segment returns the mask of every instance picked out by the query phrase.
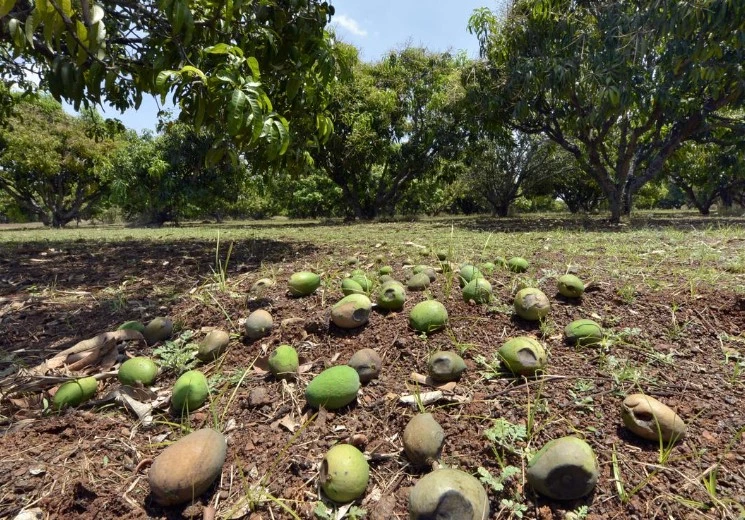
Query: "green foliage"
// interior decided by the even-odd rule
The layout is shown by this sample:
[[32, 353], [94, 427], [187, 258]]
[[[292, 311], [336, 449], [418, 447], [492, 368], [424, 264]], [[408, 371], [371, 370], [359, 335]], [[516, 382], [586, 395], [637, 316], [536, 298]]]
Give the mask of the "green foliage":
[[[341, 517], [340, 516], [335, 508], [327, 506], [323, 501], [317, 501], [313, 510], [314, 516], [320, 520], [334, 520]], [[359, 520], [365, 517], [367, 513], [366, 510], [357, 506], [351, 506], [342, 517], [351, 520]]]
[[245, 165], [234, 165], [225, 159], [211, 166], [205, 165], [214, 139], [204, 131], [197, 132], [186, 124], [174, 122], [166, 124], [163, 134], [154, 138], [148, 135], [141, 137], [129, 133], [127, 145], [113, 158], [114, 201], [121, 206], [126, 217], [150, 224], [161, 224], [165, 222], [208, 215], [220, 220], [231, 210], [231, 205], [238, 204], [240, 195], [245, 195], [244, 187], [248, 179]]
[[505, 482], [521, 473], [521, 469], [514, 466], [507, 466], [502, 469], [500, 474], [496, 477], [483, 467], [478, 467], [477, 472], [479, 475], [479, 480], [490, 487], [493, 490], [498, 493], [502, 492], [505, 486]]
[[335, 132], [316, 154], [316, 164], [340, 187], [351, 212], [359, 218], [370, 218], [380, 214], [391, 214], [407, 188], [416, 179], [439, 173], [442, 159], [454, 144], [457, 131], [450, 108], [461, 96], [457, 59], [448, 54], [439, 54], [416, 48], [408, 48], [398, 52], [392, 52], [381, 61], [371, 64], [360, 63], [354, 49], [348, 49], [345, 59], [351, 65], [352, 75], [334, 85], [334, 102], [328, 108], [337, 114], [334, 124]]
[[552, 178], [560, 166], [554, 159], [549, 143], [537, 137], [521, 133], [516, 133], [501, 139], [482, 138], [469, 150], [468, 171], [468, 181], [472, 190], [480, 194], [487, 200], [493, 215], [506, 216], [512, 203], [520, 197], [529, 194], [534, 194]]
[[289, 199], [286, 203], [287, 216], [294, 218], [311, 218], [337, 216], [342, 214], [344, 203], [341, 190], [327, 175], [314, 171], [297, 179], [290, 179], [281, 185], [281, 191], [289, 195]]
[[555, 159], [559, 166], [559, 171], [552, 179], [553, 195], [564, 202], [571, 213], [586, 212], [592, 212], [598, 209], [604, 198], [603, 193], [596, 181], [582, 171], [578, 166], [573, 156], [564, 150], [558, 147], [554, 150]]
[[726, 200], [730, 194], [742, 190], [745, 185], [745, 149], [742, 145], [723, 147], [715, 143], [696, 143], [690, 142], [684, 144], [673, 156], [667, 165], [667, 169], [672, 183], [682, 191], [689, 204], [696, 207], [702, 215], [708, 215], [711, 207], [719, 196]]
[[103, 135], [96, 139], [90, 137], [92, 125], [101, 119], [96, 113], [89, 113], [78, 119], [66, 114], [57, 102], [48, 97], [30, 97], [18, 102], [7, 126], [0, 129], [0, 187], [15, 205], [9, 209], [16, 217], [31, 216], [39, 219], [47, 226], [62, 227], [71, 221], [92, 213], [108, 190], [110, 180], [108, 174], [109, 155], [115, 154], [120, 145], [117, 135]]
[[500, 19], [488, 10], [478, 10], [470, 21], [470, 30], [478, 35], [487, 65], [476, 71], [477, 83], [469, 98], [496, 122], [507, 121], [514, 127], [529, 133], [543, 133], [575, 157], [580, 168], [596, 181], [608, 199], [612, 221], [618, 221], [624, 209], [630, 209], [630, 198], [646, 183], [657, 176], [670, 156], [685, 141], [702, 139], [719, 128], [726, 128], [727, 140], [742, 134], [744, 123], [741, 115], [724, 114], [725, 110], [742, 106], [745, 93], [742, 64], [745, 59], [745, 41], [740, 37], [745, 27], [745, 4], [724, 0], [704, 0], [693, 3], [659, 0], [637, 3], [614, 0], [599, 2], [573, 2], [569, 0], [517, 0], [506, 17]]
[[199, 130], [204, 126], [216, 140], [208, 159], [216, 163], [227, 153], [236, 163], [238, 151], [261, 145], [270, 162], [287, 151], [290, 140], [287, 118], [296, 117], [314, 121], [314, 139], [326, 139], [331, 126], [324, 109], [334, 71], [334, 60], [329, 35], [323, 30], [335, 10], [326, 1], [265, 0], [258, 2], [194, 0], [117, 0], [98, 3], [63, 0], [6, 0], [0, 3], [3, 22], [0, 28], [0, 78], [30, 91], [34, 86], [25, 79], [29, 72], [40, 76], [42, 86], [58, 100], [67, 100], [77, 108], [105, 101], [119, 109], [138, 108], [145, 94], [159, 94], [164, 101], [169, 94], [180, 109], [180, 118]]
[[198, 350], [198, 344], [190, 341], [194, 337], [194, 332], [190, 330], [185, 330], [177, 338], [165, 341], [163, 345], [157, 348], [153, 349], [153, 355], [157, 358], [158, 364], [166, 370], [174, 371], [177, 374], [181, 374], [194, 368], [198, 365], [199, 361], [196, 357]]

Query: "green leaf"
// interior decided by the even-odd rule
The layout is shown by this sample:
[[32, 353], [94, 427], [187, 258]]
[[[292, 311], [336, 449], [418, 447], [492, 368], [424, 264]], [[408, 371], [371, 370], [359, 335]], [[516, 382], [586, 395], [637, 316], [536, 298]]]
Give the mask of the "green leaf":
[[229, 135], [233, 136], [237, 135], [240, 131], [245, 119], [244, 113], [246, 104], [249, 100], [249, 99], [243, 91], [239, 89], [235, 89], [232, 94], [230, 101], [227, 108], [227, 128]]
[[220, 142], [216, 143], [216, 145], [209, 149], [205, 157], [205, 163], [207, 167], [212, 167], [218, 164], [222, 159], [226, 151], [224, 144]]
[[199, 132], [203, 123], [206, 112], [206, 106], [207, 104], [204, 98], [200, 98], [197, 103], [197, 110], [194, 121], [194, 125], [196, 132]]
[[60, 0], [59, 4], [61, 10], [64, 15], [71, 19], [72, 19], [73, 15], [72, 1], [70, 0]]
[[260, 70], [258, 61], [255, 57], [251, 56], [246, 60], [252, 74], [252, 75], [255, 80], [259, 80], [260, 76]]
[[25, 32], [18, 19], [13, 18], [9, 22], [8, 29], [13, 39], [14, 49], [18, 51], [22, 50], [25, 46], [26, 39]]
[[278, 115], [274, 123], [277, 129], [281, 143], [279, 151], [279, 156], [283, 155], [287, 152], [290, 142], [290, 138], [288, 129], [289, 125], [287, 121], [284, 117]]
[[188, 7], [186, 7], [185, 2], [176, 0], [173, 5], [171, 20], [171, 33], [175, 35], [180, 33], [184, 25], [185, 20], [187, 13]]
[[35, 8], [30, 17], [27, 18], [25, 26], [25, 35], [26, 39], [30, 45], [34, 45], [34, 32], [39, 22], [40, 16], [40, 12]]
[[170, 70], [164, 70], [159, 72], [156, 78], [156, 87], [161, 93], [167, 91], [168, 82], [172, 76], [176, 73], [176, 71]]
[[298, 92], [301, 85], [301, 80], [297, 76], [293, 76], [288, 80], [286, 92], [287, 98], [290, 100], [294, 99]]
[[236, 46], [223, 43], [218, 43], [218, 44], [205, 48], [203, 52], [210, 54], [230, 54], [243, 57], [243, 52], [241, 48]]
[[0, 0], [0, 18], [4, 17], [9, 14], [15, 5], [17, 0]]
[[207, 83], [207, 78], [205, 74], [201, 70], [196, 67], [190, 65], [186, 65], [180, 69], [179, 73], [182, 75], [191, 75], [198, 76], [203, 82]]

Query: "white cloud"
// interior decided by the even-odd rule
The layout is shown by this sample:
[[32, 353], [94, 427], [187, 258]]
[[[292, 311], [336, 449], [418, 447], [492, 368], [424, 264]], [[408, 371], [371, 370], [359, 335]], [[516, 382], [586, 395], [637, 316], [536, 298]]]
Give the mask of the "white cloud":
[[362, 37], [367, 37], [368, 31], [362, 28], [358, 22], [352, 18], [342, 14], [334, 16], [334, 22], [344, 29], [357, 36]]

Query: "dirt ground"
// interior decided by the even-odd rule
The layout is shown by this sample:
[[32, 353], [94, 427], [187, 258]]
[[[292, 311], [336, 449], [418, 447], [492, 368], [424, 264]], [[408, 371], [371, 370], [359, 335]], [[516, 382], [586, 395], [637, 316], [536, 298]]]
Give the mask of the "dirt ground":
[[[489, 276], [497, 300], [491, 305], [465, 304], [454, 281], [441, 272], [427, 293], [409, 292], [403, 313], [373, 312], [366, 327], [346, 332], [329, 323], [329, 305], [341, 298], [340, 279], [352, 269], [344, 260], [355, 255], [361, 268], [375, 274], [375, 257], [382, 254], [399, 281], [407, 279], [406, 257], [431, 264], [435, 261], [382, 243], [367, 249], [264, 239], [234, 246], [225, 287], [214, 283], [214, 243], [191, 241], [32, 243], [0, 249], [0, 372], [7, 382], [19, 377], [18, 366], [33, 366], [63, 349], [133, 319], [145, 321], [160, 315], [173, 317], [180, 331], [193, 330], [198, 341], [213, 326], [235, 333], [225, 357], [201, 367], [212, 383], [213, 403], [181, 421], [161, 410], [150, 428], [125, 410], [111, 405], [70, 409], [60, 414], [42, 413], [42, 393], [18, 394], [3, 399], [0, 451], [0, 518], [14, 518], [22, 509], [42, 511], [40, 518], [122, 519], [203, 517], [205, 505], [216, 505], [217, 518], [313, 518], [318, 496], [318, 468], [325, 451], [337, 442], [353, 442], [367, 454], [372, 472], [366, 495], [358, 504], [370, 519], [407, 518], [407, 493], [423, 473], [407, 464], [400, 435], [416, 409], [399, 401], [400, 396], [428, 390], [410, 381], [411, 372], [426, 373], [427, 355], [436, 350], [461, 351], [468, 369], [452, 393], [428, 407], [447, 434], [441, 463], [473, 473], [480, 467], [499, 475], [500, 463], [484, 433], [498, 417], [529, 428], [529, 435], [517, 443], [518, 453], [504, 451], [506, 463], [524, 470], [525, 460], [518, 452], [534, 451], [553, 438], [574, 434], [585, 438], [597, 454], [601, 474], [595, 491], [584, 499], [566, 504], [538, 497], [520, 475], [508, 481], [502, 493], [489, 489], [492, 519], [510, 517], [509, 499], [522, 505], [522, 517], [545, 519], [582, 518], [584, 505], [589, 519], [738, 518], [745, 503], [745, 374], [745, 296], [730, 286], [686, 287], [672, 264], [657, 266], [660, 288], [641, 283], [630, 289], [603, 275], [604, 264], [576, 268], [578, 275], [594, 282], [579, 302], [562, 298], [547, 267], [576, 262], [557, 249], [531, 256], [530, 275], [552, 299], [551, 319], [541, 327], [512, 316], [511, 302], [519, 276], [499, 269]], [[148, 496], [147, 462], [181, 434], [179, 424], [193, 429], [215, 425], [227, 431], [228, 455], [220, 480], [192, 506], [158, 508]], [[381, 377], [362, 387], [356, 403], [335, 412], [316, 413], [305, 406], [304, 389], [308, 381], [326, 367], [346, 362], [359, 348], [374, 348], [384, 358]], [[660, 445], [634, 437], [621, 423], [619, 408], [624, 395], [644, 391], [671, 406], [689, 425], [688, 435], [661, 461]], [[548, 374], [532, 381], [492, 373], [479, 359], [491, 360], [507, 338], [527, 334], [540, 338], [549, 352]], [[295, 383], [278, 382], [252, 365], [282, 342], [294, 345], [308, 365]], [[408, 310], [430, 296], [446, 304], [450, 327], [423, 339], [408, 328]], [[601, 321], [610, 338], [602, 347], [577, 348], [566, 345], [561, 332], [570, 321], [584, 317]], [[326, 283], [312, 297], [290, 298], [285, 291], [289, 273], [321, 266]], [[270, 335], [254, 343], [240, 337], [240, 320], [257, 307], [270, 310], [276, 323]], [[275, 277], [278, 285], [258, 299], [247, 296], [253, 282], [267, 275]], [[122, 344], [125, 356], [152, 355], [152, 347]], [[178, 374], [164, 371], [155, 388], [167, 392]], [[99, 397], [116, 385], [116, 378], [99, 383]], [[703, 483], [714, 481], [715, 491], [707, 492]]]

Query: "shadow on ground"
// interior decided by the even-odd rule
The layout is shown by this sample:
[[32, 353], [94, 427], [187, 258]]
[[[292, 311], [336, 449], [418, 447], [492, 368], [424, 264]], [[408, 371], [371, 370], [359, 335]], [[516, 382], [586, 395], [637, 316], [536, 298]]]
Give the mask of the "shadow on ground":
[[[61, 290], [87, 290], [118, 286], [130, 279], [141, 278], [145, 272], [149, 281], [171, 288], [176, 293], [188, 289], [198, 280], [211, 276], [217, 269], [215, 242], [204, 240], [154, 241], [143, 240], [112, 243], [79, 240], [75, 241], [46, 241], [30, 242], [0, 251], [0, 264], [2, 271], [0, 278], [0, 297], [21, 291], [36, 292], [46, 289]], [[314, 252], [315, 248], [311, 244], [294, 243], [262, 239], [253, 239], [234, 242], [227, 269], [229, 275], [258, 269], [263, 262], [278, 262]], [[226, 245], [220, 252], [221, 261], [225, 262], [228, 250]]]
[[[214, 241], [199, 240], [106, 242], [79, 240], [62, 242], [48, 241], [30, 242], [0, 250], [0, 332], [0, 353], [21, 352], [25, 363], [31, 363], [53, 351], [61, 350], [80, 340], [114, 328], [124, 321], [132, 319], [146, 320], [158, 315], [167, 315], [193, 289], [218, 281]], [[299, 256], [312, 254], [316, 248], [308, 244], [259, 239], [234, 242], [225, 277], [233, 280], [239, 275], [258, 271], [263, 263], [291, 261]], [[228, 251], [227, 245], [220, 253], [220, 261], [225, 262]]]
[[491, 217], [482, 217], [467, 219], [460, 219], [442, 220], [441, 225], [449, 227], [451, 225], [473, 231], [481, 231], [510, 233], [563, 230], [570, 231], [617, 232], [645, 229], [662, 229], [697, 230], [745, 225], [745, 217], [702, 217], [697, 215], [685, 216], [658, 214], [646, 214], [642, 217], [634, 217], [619, 225], [610, 224], [606, 216], [586, 215], [574, 217], [568, 217], [564, 215], [551, 216]]

